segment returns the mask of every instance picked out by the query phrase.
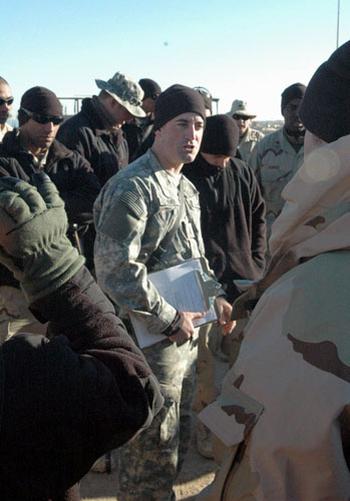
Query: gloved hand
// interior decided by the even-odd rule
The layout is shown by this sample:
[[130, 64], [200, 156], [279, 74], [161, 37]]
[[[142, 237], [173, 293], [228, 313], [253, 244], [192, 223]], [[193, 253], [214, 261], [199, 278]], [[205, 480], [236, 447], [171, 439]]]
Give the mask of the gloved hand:
[[84, 263], [84, 259], [71, 244], [66, 236], [67, 226], [67, 218], [63, 202], [56, 187], [45, 173], [35, 174], [33, 181], [37, 187], [15, 178], [7, 177], [0, 178], [0, 262], [12, 271], [16, 279], [20, 281], [22, 288], [30, 303], [41, 297], [46, 296], [60, 287], [76, 273]]

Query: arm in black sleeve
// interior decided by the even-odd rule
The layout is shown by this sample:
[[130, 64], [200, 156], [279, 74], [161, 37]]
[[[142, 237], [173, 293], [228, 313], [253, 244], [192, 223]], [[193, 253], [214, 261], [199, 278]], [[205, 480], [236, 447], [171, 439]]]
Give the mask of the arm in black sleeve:
[[128, 334], [123, 324], [115, 314], [112, 305], [102, 292], [88, 271], [83, 267], [75, 277], [54, 293], [38, 301], [31, 306], [33, 313], [45, 320], [49, 320], [51, 329], [54, 334], [63, 334], [68, 338], [71, 348], [82, 357], [88, 356], [106, 368], [113, 379], [114, 401], [107, 402], [110, 410], [115, 413], [115, 430], [111, 437], [114, 447], [122, 444], [134, 436], [138, 431], [149, 426], [154, 416], [159, 410], [162, 404], [162, 400], [158, 384], [141, 352], [136, 346]]
[[266, 251], [267, 247], [266, 236], [266, 226], [265, 211], [266, 211], [264, 199], [261, 193], [260, 187], [256, 177], [251, 168], [248, 167], [250, 175], [250, 189], [252, 209], [252, 230], [251, 249], [253, 258], [259, 269], [263, 272], [266, 264]]

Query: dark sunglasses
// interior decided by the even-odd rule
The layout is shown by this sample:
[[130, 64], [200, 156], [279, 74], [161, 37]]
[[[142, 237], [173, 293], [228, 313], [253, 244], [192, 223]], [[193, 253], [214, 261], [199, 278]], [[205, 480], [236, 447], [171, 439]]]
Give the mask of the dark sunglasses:
[[232, 118], [236, 120], [241, 120], [246, 121], [250, 119], [250, 117], [236, 114], [234, 114], [233, 113]]
[[64, 120], [64, 118], [60, 116], [55, 116], [39, 114], [34, 112], [32, 112], [24, 108], [20, 108], [24, 113], [38, 123], [41, 124], [53, 123], [53, 125], [60, 125]]
[[14, 98], [12, 97], [10, 97], [6, 99], [0, 98], [0, 106], [3, 106], [5, 104], [9, 105], [9, 106], [13, 104], [14, 100]]

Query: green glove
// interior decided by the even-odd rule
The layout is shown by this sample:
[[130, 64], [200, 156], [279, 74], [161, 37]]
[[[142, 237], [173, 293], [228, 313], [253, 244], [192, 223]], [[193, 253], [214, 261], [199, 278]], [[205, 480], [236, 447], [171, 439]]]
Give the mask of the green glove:
[[45, 173], [35, 175], [33, 181], [37, 187], [15, 178], [7, 177], [0, 178], [0, 262], [12, 271], [16, 279], [20, 281], [22, 288], [30, 303], [39, 298], [47, 295], [59, 288], [77, 272], [83, 264], [84, 259], [71, 244], [66, 235], [67, 227], [67, 218], [63, 202], [55, 186]]

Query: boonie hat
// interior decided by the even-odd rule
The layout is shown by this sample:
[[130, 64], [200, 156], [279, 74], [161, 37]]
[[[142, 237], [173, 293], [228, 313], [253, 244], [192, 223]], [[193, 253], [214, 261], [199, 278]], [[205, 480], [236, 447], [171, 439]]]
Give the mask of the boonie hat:
[[256, 114], [252, 113], [248, 108], [247, 106], [247, 102], [246, 102], [242, 100], [234, 100], [232, 104], [231, 109], [227, 114], [232, 117], [234, 114], [243, 116], [249, 118], [255, 118]]
[[95, 81], [98, 88], [107, 92], [117, 101], [129, 111], [134, 117], [144, 117], [147, 115], [141, 106], [144, 93], [140, 85], [121, 73], [117, 72], [112, 78], [107, 81], [96, 79]]

